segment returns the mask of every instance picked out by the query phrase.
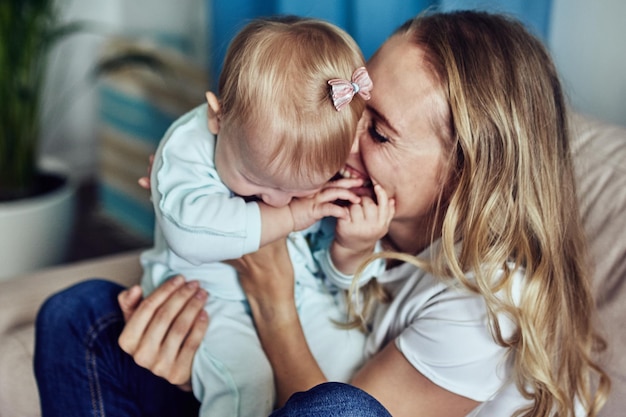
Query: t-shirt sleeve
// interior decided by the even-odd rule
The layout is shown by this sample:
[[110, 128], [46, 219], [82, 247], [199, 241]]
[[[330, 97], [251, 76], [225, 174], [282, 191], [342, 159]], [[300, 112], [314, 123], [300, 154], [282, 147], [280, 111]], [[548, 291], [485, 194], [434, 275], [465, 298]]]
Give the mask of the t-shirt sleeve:
[[[432, 297], [395, 340], [396, 345], [406, 358], [419, 372], [444, 389], [480, 402], [486, 401], [493, 397], [502, 386], [509, 376], [510, 368], [506, 362], [507, 349], [497, 344], [491, 334], [488, 324], [485, 305], [482, 297], [462, 290], [447, 288]], [[500, 319], [500, 325], [506, 324]]]

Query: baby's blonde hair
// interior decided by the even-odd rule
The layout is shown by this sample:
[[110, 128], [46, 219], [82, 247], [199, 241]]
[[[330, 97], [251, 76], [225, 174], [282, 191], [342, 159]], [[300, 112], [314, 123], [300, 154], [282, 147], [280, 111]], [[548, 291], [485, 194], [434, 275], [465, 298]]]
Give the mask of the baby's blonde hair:
[[248, 129], [265, 132], [272, 137], [271, 143], [261, 143], [266, 160], [272, 162], [267, 168], [269, 172], [287, 171], [302, 179], [323, 174], [330, 179], [346, 161], [355, 137], [357, 123], [364, 109], [364, 101], [356, 95], [350, 105], [340, 111], [336, 110], [331, 100], [328, 80], [335, 78], [351, 79], [352, 73], [359, 67], [364, 66], [364, 59], [356, 43], [346, 32], [331, 24], [320, 20], [290, 16], [254, 19], [242, 29], [230, 44], [219, 81], [219, 91], [222, 111], [221, 124], [224, 129]]

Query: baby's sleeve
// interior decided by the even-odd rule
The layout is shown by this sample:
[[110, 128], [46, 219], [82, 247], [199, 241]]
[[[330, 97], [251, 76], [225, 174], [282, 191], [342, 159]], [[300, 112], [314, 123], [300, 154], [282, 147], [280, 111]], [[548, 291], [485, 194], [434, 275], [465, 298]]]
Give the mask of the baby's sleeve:
[[[336, 219], [332, 218], [324, 218], [322, 222], [315, 239], [311, 239], [311, 249], [314, 257], [327, 281], [338, 288], [346, 290], [350, 288], [354, 279], [354, 275], [348, 275], [343, 273], [336, 268], [330, 256], [330, 246], [334, 237], [334, 232], [336, 223]], [[366, 284], [372, 279], [383, 273], [385, 269], [385, 263], [384, 259], [376, 259], [368, 264], [359, 277], [358, 286], [360, 288]], [[375, 246], [374, 253], [382, 252], [382, 247], [379, 241]]]
[[153, 166], [152, 179], [152, 193], [156, 216], [169, 247], [179, 256], [194, 264], [238, 258], [244, 254], [258, 250], [260, 244], [261, 224], [261, 216], [258, 204], [254, 202], [247, 202], [242, 198], [234, 195], [222, 182], [218, 175], [213, 161], [214, 141], [201, 135], [176, 134], [176, 131], [161, 148], [157, 155]]
[[[315, 252], [314, 256], [320, 267], [328, 282], [341, 289], [350, 289], [356, 275], [348, 275], [343, 273], [336, 268], [330, 256], [330, 245], [324, 249]], [[367, 282], [383, 273], [385, 268], [385, 263], [384, 259], [378, 259], [369, 262], [358, 278], [358, 289], [369, 283]], [[374, 253], [381, 252], [381, 245], [377, 241], [375, 248]]]

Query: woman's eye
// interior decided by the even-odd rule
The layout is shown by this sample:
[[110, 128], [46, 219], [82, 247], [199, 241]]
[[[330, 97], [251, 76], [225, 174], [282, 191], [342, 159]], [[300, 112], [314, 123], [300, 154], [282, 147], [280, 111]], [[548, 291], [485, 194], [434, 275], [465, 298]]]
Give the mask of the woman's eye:
[[369, 134], [374, 140], [375, 141], [381, 143], [385, 143], [389, 141], [389, 139], [379, 132], [377, 131], [376, 127], [373, 123], [368, 129]]

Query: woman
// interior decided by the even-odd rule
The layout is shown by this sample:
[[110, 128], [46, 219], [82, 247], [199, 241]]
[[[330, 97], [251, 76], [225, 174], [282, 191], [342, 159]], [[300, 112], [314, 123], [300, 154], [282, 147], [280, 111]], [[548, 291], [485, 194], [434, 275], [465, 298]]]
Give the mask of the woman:
[[[273, 367], [280, 404], [288, 402], [276, 415], [332, 415], [356, 415], [386, 415], [403, 416], [550, 416], [596, 415], [607, 396], [609, 380], [593, 359], [600, 342], [591, 325], [593, 302], [589, 289], [582, 228], [578, 214], [566, 124], [565, 104], [554, 66], [542, 45], [519, 24], [502, 17], [474, 12], [424, 15], [400, 27], [367, 64], [376, 89], [361, 121], [361, 131], [346, 168], [350, 174], [381, 185], [395, 202], [396, 211], [385, 240], [389, 269], [361, 296], [374, 303], [371, 316], [367, 308], [356, 305], [356, 319], [363, 317], [369, 330], [367, 349], [370, 359], [352, 379], [352, 386], [328, 383], [309, 351], [299, 325], [293, 298], [293, 274], [282, 242], [234, 262], [248, 298], [260, 339]], [[189, 378], [190, 355], [206, 325], [206, 315], [197, 320], [199, 294], [179, 281], [163, 287], [136, 308], [140, 295], [135, 288], [120, 294], [120, 303], [129, 321], [119, 341], [138, 361], [174, 383], [185, 384]], [[371, 193], [367, 187], [356, 192]]]
[[[516, 23], [500, 17], [468, 12], [423, 17], [402, 26], [367, 63], [376, 90], [366, 108], [358, 147], [346, 163], [351, 173], [381, 185], [396, 202], [396, 212], [386, 239], [389, 259], [406, 262], [391, 268], [378, 281], [391, 300], [376, 307], [366, 352], [372, 356], [351, 382], [376, 398], [395, 416], [436, 415], [524, 416], [573, 415], [596, 415], [606, 394], [607, 377], [590, 358], [597, 343], [589, 319], [594, 304], [589, 292], [582, 231], [578, 215], [565, 116], [565, 104], [555, 69], [541, 44]], [[290, 292], [282, 292], [276, 278], [290, 275], [262, 259], [245, 260], [239, 268], [262, 344], [274, 369], [279, 398], [286, 399], [294, 392], [306, 390], [326, 380], [300, 337], [294, 337], [299, 328]], [[598, 396], [591, 391], [590, 375], [601, 377]], [[282, 247], [271, 258], [284, 259]]]

